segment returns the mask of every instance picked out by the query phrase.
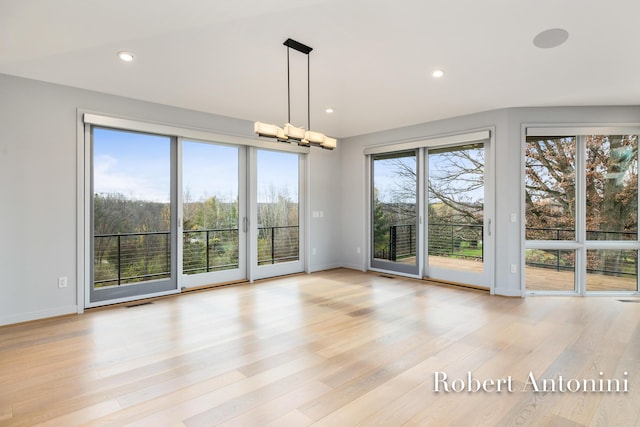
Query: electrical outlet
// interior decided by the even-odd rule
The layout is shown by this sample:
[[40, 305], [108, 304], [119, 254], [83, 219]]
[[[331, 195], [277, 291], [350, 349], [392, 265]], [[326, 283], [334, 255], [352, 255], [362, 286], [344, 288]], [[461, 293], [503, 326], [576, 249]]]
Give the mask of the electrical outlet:
[[67, 281], [67, 277], [65, 276], [58, 278], [58, 287], [61, 288], [66, 288], [68, 283]]
[[316, 252], [316, 248], [312, 248], [312, 255], [316, 255], [317, 251]]
[[356, 253], [360, 254], [361, 252], [361, 248], [359, 247], [356, 248]]
[[511, 273], [517, 273], [517, 264], [512, 264], [511, 263], [510, 268]]

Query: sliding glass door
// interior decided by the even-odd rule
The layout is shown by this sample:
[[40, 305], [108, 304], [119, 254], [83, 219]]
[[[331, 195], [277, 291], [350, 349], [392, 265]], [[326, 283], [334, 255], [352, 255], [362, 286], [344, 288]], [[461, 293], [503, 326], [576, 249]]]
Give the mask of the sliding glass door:
[[[85, 125], [84, 157], [85, 161], [84, 214], [90, 224], [83, 224], [83, 234], [90, 251], [83, 259], [86, 270], [85, 307], [91, 307], [180, 292], [184, 289], [257, 279], [305, 271], [304, 203], [306, 148], [286, 146], [273, 144], [273, 151], [252, 146], [191, 139], [151, 132], [157, 128], [160, 133], [168, 128], [96, 116], [89, 119], [100, 123]], [[137, 130], [119, 129], [117, 125]]]
[[184, 140], [182, 144], [182, 222], [182, 276], [181, 285], [185, 287], [201, 286], [216, 283], [235, 281], [246, 278], [246, 209], [244, 151], [242, 147]]
[[370, 237], [370, 265], [372, 269], [471, 285], [491, 289], [493, 273], [492, 199], [490, 168], [486, 162], [490, 138], [490, 131], [480, 131], [473, 134], [447, 137], [429, 141], [404, 144], [416, 147], [394, 152], [377, 152], [378, 148], [372, 148], [370, 158]]
[[176, 203], [174, 158], [176, 153], [176, 139], [165, 136], [100, 128], [92, 128], [92, 150], [93, 154], [91, 188], [92, 233], [91, 250], [93, 265], [89, 290], [89, 301], [93, 304], [173, 291], [177, 290], [176, 251]]
[[458, 146], [431, 149], [427, 150], [428, 165], [427, 192], [428, 203], [427, 250], [427, 275], [431, 278], [486, 287], [490, 286], [487, 263], [491, 258], [491, 222], [485, 213], [486, 200], [485, 181], [485, 143], [477, 143]]
[[304, 271], [304, 235], [301, 197], [304, 186], [302, 181], [304, 162], [299, 154], [258, 149], [254, 151], [255, 191], [252, 197], [255, 203], [252, 232], [253, 236], [253, 259], [252, 263], [255, 267], [251, 278], [256, 279]]
[[417, 151], [413, 151], [373, 155], [371, 164], [372, 188], [371, 200], [372, 210], [371, 216], [372, 230], [371, 252], [372, 256], [371, 266], [375, 268], [414, 275], [418, 274], [418, 206]]

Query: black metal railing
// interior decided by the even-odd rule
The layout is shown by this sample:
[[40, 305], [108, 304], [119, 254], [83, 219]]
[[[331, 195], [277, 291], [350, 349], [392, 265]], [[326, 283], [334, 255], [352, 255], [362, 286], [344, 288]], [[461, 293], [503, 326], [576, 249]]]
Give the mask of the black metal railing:
[[410, 224], [391, 225], [389, 228], [387, 244], [382, 248], [378, 250], [374, 253], [374, 258], [395, 261], [399, 259], [415, 256], [415, 225]]
[[161, 232], [144, 232], [94, 235], [94, 287], [112, 286], [170, 277], [171, 266], [170, 261], [171, 252], [170, 237], [170, 232], [165, 231]]
[[[629, 251], [632, 256], [622, 257], [617, 254], [610, 256], [599, 256], [587, 254], [587, 273], [619, 277], [636, 277], [638, 273], [638, 266], [637, 251]], [[531, 249], [545, 256], [527, 257], [525, 261], [525, 266], [548, 269], [558, 271], [575, 271], [574, 250], [540, 249]], [[525, 232], [527, 240], [561, 241], [575, 241], [575, 229], [569, 228], [526, 227]], [[620, 231], [586, 230], [586, 239], [592, 241], [632, 241], [638, 239], [638, 231]], [[626, 249], [611, 249], [609, 251], [623, 251]]]
[[299, 226], [274, 226], [270, 227], [258, 226], [258, 265], [272, 264], [284, 262], [295, 261], [299, 259]]
[[[609, 256], [591, 256], [587, 255], [587, 265], [586, 272], [589, 274], [598, 274], [616, 277], [636, 277], [638, 273], [638, 264], [637, 251], [633, 250], [628, 250], [630, 255], [621, 257], [616, 254]], [[575, 270], [574, 250], [529, 249], [540, 254], [526, 257], [525, 266], [552, 270], [559, 272], [563, 271], [574, 272]], [[607, 251], [626, 251], [623, 249], [611, 249]]]
[[[144, 232], [94, 235], [94, 287], [117, 286], [150, 280], [168, 278], [171, 274], [171, 244], [169, 230], [160, 232]], [[195, 274], [237, 268], [239, 264], [239, 228], [218, 228], [220, 229], [188, 230], [183, 231], [183, 274]], [[274, 226], [270, 227], [258, 226], [258, 265], [264, 265], [299, 260], [299, 226]]]
[[[575, 240], [575, 229], [569, 228], [555, 228], [533, 227], [526, 227], [525, 234], [527, 240], [567, 240], [571, 241]], [[600, 241], [621, 240], [626, 241], [633, 240], [637, 240], [638, 236], [638, 231], [616, 231], [594, 230], [586, 230], [586, 240]]]
[[195, 274], [214, 271], [219, 271], [238, 268], [239, 264], [239, 228], [220, 228], [216, 229], [190, 230], [183, 231], [183, 274]]
[[[483, 224], [445, 223], [430, 223], [428, 244], [429, 254], [433, 255], [478, 260], [483, 260], [483, 246], [482, 242], [483, 232]], [[395, 261], [416, 255], [416, 236], [414, 224], [397, 224], [389, 227], [389, 242], [385, 247], [375, 252], [374, 257], [378, 259], [384, 259]]]
[[484, 257], [483, 232], [483, 224], [453, 223], [428, 223], [428, 250], [430, 255], [441, 256], [463, 259], [468, 259], [482, 261]]

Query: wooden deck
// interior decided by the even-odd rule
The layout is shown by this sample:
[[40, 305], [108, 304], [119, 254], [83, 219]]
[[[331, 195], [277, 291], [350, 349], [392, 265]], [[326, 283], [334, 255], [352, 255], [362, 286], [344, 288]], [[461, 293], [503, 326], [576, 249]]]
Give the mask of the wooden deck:
[[[433, 267], [445, 269], [474, 272], [481, 273], [483, 270], [483, 263], [477, 260], [463, 259], [439, 256], [429, 256], [429, 265]], [[415, 264], [416, 260], [416, 256], [401, 259], [398, 262], [405, 264]]]
[[[558, 271], [552, 269], [540, 268], [527, 266], [525, 270], [526, 289], [529, 291], [574, 291], [575, 287], [574, 282], [574, 272]], [[633, 292], [638, 290], [637, 279], [632, 277], [618, 277], [610, 275], [598, 274], [587, 274], [586, 279], [586, 287], [587, 291], [592, 291], [613, 292], [618, 291]], [[430, 256], [429, 259], [430, 266], [445, 269], [481, 273], [483, 270], [483, 263], [475, 260], [460, 259], [437, 256]], [[399, 262], [411, 264], [415, 263], [415, 257], [410, 257], [402, 260]]]
[[[639, 426], [640, 413], [640, 304], [624, 303], [613, 297], [591, 298], [566, 297], [504, 298], [485, 292], [340, 269], [184, 294], [129, 308], [118, 306], [66, 317], [0, 327], [0, 426], [182, 426], [403, 426]], [[538, 378], [588, 379], [593, 378], [628, 379], [628, 393], [534, 392], [526, 383], [530, 372]], [[470, 372], [474, 379], [512, 379], [513, 391], [491, 392], [435, 392], [434, 374], [445, 372], [449, 379], [465, 379]]]
[[[574, 291], [574, 272], [558, 271], [551, 269], [533, 267], [527, 266], [525, 271], [526, 279], [526, 289], [533, 291]], [[586, 274], [586, 287], [587, 291], [636, 291], [638, 287], [637, 278], [623, 277], [617, 277], [609, 275], [599, 274]]]

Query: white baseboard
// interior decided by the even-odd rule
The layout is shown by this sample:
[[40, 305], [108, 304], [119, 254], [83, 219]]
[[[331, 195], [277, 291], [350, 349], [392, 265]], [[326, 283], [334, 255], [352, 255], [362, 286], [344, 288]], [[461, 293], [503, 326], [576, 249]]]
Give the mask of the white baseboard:
[[68, 306], [44, 310], [22, 313], [6, 316], [0, 316], [0, 326], [13, 324], [37, 320], [71, 314], [76, 314], [78, 311], [78, 307], [74, 305], [72, 306]]
[[366, 271], [366, 267], [365, 269], [364, 265], [350, 264], [346, 264], [344, 263], [338, 266], [341, 267], [358, 271]]
[[309, 272], [311, 273], [328, 270], [334, 269], [342, 267], [342, 265], [338, 263], [332, 263], [334, 264], [329, 264], [317, 265], [311, 266]]
[[523, 295], [521, 290], [519, 289], [505, 288], [495, 288], [494, 291], [494, 295], [498, 295], [512, 297], [522, 297]]

